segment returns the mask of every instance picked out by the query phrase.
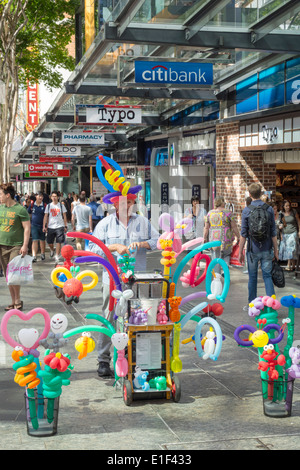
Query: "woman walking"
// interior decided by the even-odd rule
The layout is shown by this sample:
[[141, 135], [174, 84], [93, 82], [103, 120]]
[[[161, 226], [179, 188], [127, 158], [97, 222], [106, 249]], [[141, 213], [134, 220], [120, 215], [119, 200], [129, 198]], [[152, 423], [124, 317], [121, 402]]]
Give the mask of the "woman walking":
[[295, 270], [295, 265], [298, 255], [299, 246], [300, 226], [300, 221], [298, 213], [292, 209], [290, 201], [285, 200], [283, 206], [283, 214], [286, 224], [286, 226], [282, 228], [283, 233], [282, 240], [280, 245], [279, 254], [279, 260], [287, 260], [287, 265], [286, 270], [291, 271]]

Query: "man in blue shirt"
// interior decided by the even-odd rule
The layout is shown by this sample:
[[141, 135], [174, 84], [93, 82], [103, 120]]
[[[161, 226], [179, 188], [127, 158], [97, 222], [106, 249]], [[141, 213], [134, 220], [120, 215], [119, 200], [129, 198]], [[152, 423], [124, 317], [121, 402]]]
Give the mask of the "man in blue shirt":
[[41, 191], [37, 193], [35, 202], [32, 202], [28, 209], [28, 213], [32, 214], [31, 219], [31, 228], [32, 244], [32, 248], [33, 262], [37, 261], [38, 244], [40, 240], [41, 256], [41, 260], [45, 260], [45, 234], [43, 231], [43, 222], [45, 211], [46, 206], [43, 201], [43, 193]]
[[[147, 218], [131, 212], [135, 203], [134, 199], [124, 197], [120, 197], [114, 204], [116, 211], [103, 219], [98, 223], [93, 233], [94, 236], [104, 243], [116, 259], [125, 254], [130, 254], [130, 249], [137, 250], [134, 256], [136, 260], [135, 265], [135, 272], [146, 272], [146, 251], [156, 249], [159, 234], [151, 225]], [[101, 377], [111, 376], [112, 373], [109, 367], [110, 359], [110, 351], [111, 341], [108, 336], [100, 333], [98, 343], [98, 359], [99, 363], [98, 374]], [[113, 321], [113, 315], [108, 316], [109, 311], [108, 308], [110, 295], [109, 288], [109, 276], [107, 270], [103, 268], [103, 314], [109, 321]], [[89, 244], [89, 250], [102, 256], [105, 256], [100, 247], [91, 242]]]
[[246, 207], [244, 209], [242, 213], [242, 221], [240, 243], [239, 261], [242, 263], [244, 259], [243, 250], [247, 240], [247, 257], [249, 278], [248, 287], [248, 304], [257, 297], [257, 286], [258, 264], [261, 263], [261, 268], [267, 296], [271, 296], [275, 294], [272, 278], [272, 262], [275, 257], [278, 261], [278, 254], [277, 235], [273, 209], [270, 205], [267, 210], [270, 226], [270, 235], [266, 240], [259, 244], [249, 237], [249, 218], [251, 211], [250, 206], [257, 206], [265, 204], [261, 199], [261, 185], [254, 183], [249, 186], [249, 192], [252, 199], [251, 205]]
[[104, 214], [101, 206], [102, 205], [97, 203], [96, 196], [92, 195], [90, 197], [90, 202], [86, 205], [89, 206], [92, 210], [92, 218], [93, 230], [94, 230], [99, 221], [103, 218]]

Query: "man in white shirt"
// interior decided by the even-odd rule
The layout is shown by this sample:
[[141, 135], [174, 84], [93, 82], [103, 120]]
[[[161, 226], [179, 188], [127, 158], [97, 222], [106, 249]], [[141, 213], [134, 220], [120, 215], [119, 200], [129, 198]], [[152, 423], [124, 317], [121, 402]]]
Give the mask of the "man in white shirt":
[[50, 257], [54, 257], [54, 242], [56, 239], [56, 261], [59, 261], [60, 256], [61, 244], [63, 244], [65, 240], [65, 234], [67, 231], [67, 220], [66, 216], [67, 210], [64, 204], [58, 201], [58, 195], [56, 191], [52, 191], [51, 196], [52, 203], [48, 204], [45, 210], [45, 214], [43, 224], [43, 231], [47, 233], [47, 242], [50, 248]]
[[[80, 204], [75, 207], [72, 213], [72, 226], [75, 231], [75, 219], [76, 221], [76, 231], [86, 233], [93, 232], [93, 228], [92, 215], [93, 215], [92, 208], [86, 205], [86, 198], [84, 194], [81, 194], [79, 197]], [[77, 250], [82, 250], [83, 248], [82, 244], [83, 240], [79, 238], [76, 238], [76, 246]]]

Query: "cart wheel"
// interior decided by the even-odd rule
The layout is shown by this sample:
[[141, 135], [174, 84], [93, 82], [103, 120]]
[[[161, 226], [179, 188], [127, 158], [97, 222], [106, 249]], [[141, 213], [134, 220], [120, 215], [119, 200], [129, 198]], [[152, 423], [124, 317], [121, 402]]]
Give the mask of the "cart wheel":
[[133, 400], [133, 395], [132, 391], [131, 384], [128, 380], [125, 380], [123, 386], [123, 397], [124, 403], [128, 406], [130, 406]]
[[180, 401], [181, 393], [181, 386], [179, 378], [176, 376], [174, 376], [174, 378], [172, 381], [172, 387], [171, 391], [173, 400], [174, 402], [178, 402]]

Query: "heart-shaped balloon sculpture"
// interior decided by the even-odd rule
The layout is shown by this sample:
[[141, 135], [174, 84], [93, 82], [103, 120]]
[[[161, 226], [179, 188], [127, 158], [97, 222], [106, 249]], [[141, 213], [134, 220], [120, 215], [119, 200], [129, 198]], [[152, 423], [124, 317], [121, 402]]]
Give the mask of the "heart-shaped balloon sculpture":
[[[19, 310], [15, 309], [10, 310], [5, 313], [1, 322], [1, 333], [4, 339], [8, 344], [14, 348], [22, 346], [26, 351], [37, 348], [40, 340], [45, 338], [48, 336], [50, 329], [50, 318], [49, 314], [45, 309], [41, 308], [36, 308], [26, 313], [24, 313]], [[24, 321], [28, 321], [32, 319], [36, 315], [42, 315], [44, 318], [44, 330], [40, 336], [32, 331], [38, 331], [33, 328], [29, 329], [23, 329], [19, 331], [19, 338], [20, 342], [15, 341], [9, 334], [7, 328], [8, 323], [11, 317], [16, 316]], [[23, 340], [26, 344], [21, 344]]]

